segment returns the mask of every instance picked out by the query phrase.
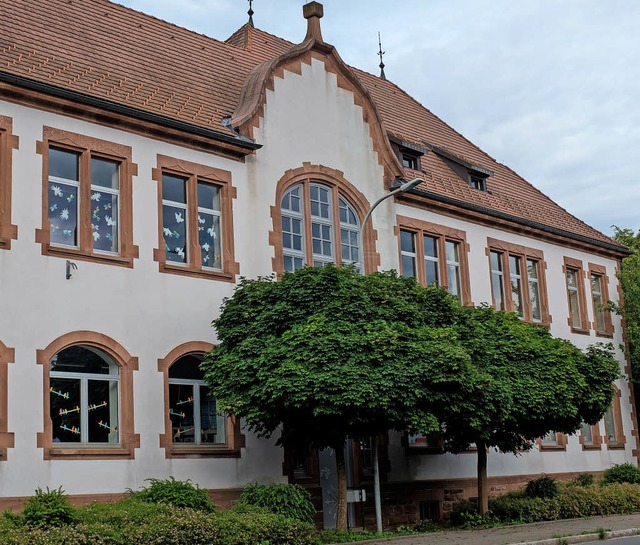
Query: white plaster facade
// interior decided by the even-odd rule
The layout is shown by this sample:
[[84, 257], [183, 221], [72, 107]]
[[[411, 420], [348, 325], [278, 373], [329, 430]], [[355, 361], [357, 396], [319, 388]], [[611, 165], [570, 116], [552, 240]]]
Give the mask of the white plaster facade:
[[[213, 490], [236, 489], [253, 480], [283, 481], [283, 452], [270, 441], [257, 439], [248, 433], [239, 458], [167, 458], [158, 441], [165, 423], [162, 375], [157, 362], [177, 346], [190, 341], [216, 342], [211, 323], [224, 299], [233, 293], [233, 283], [159, 272], [153, 249], [158, 248], [158, 186], [151, 176], [159, 154], [228, 171], [238, 195], [233, 201], [235, 259], [240, 265], [240, 276], [254, 277], [273, 273], [274, 248], [269, 242], [277, 184], [287, 171], [309, 163], [337, 170], [366, 197], [367, 207], [387, 191], [383, 167], [361, 107], [354, 103], [354, 93], [338, 86], [336, 74], [326, 70], [323, 62], [314, 58], [310, 64], [302, 63], [301, 74], [286, 71], [266, 93], [265, 108], [252, 137], [263, 146], [243, 162], [186, 147], [6, 99], [0, 93], [0, 114], [13, 120], [13, 134], [19, 138], [19, 148], [13, 151], [11, 221], [19, 230], [10, 250], [0, 250], [0, 342], [15, 349], [15, 361], [8, 366], [8, 431], [14, 433], [15, 443], [0, 466], [0, 497], [9, 498], [30, 495], [36, 487], [63, 487], [70, 494], [110, 494], [141, 486], [148, 477], [188, 478], [202, 486]], [[46, 126], [129, 146], [138, 169], [133, 179], [133, 241], [140, 249], [132, 269], [95, 262], [79, 261], [71, 279], [65, 279], [65, 258], [43, 255], [34, 234], [42, 225], [42, 158], [35, 150]], [[133, 460], [44, 460], [36, 435], [44, 429], [43, 369], [36, 361], [36, 352], [66, 333], [88, 330], [106, 335], [119, 343], [140, 362], [133, 374], [134, 430], [141, 438]], [[568, 257], [606, 267], [610, 298], [617, 300], [616, 259], [542, 240], [388, 200], [375, 211], [373, 219], [381, 270], [399, 269], [399, 246], [395, 228], [397, 214], [465, 231], [467, 235], [471, 300], [476, 304], [491, 302], [491, 283], [486, 251], [489, 237], [543, 251], [552, 334], [569, 339], [581, 349], [599, 340], [612, 341], [616, 347], [623, 343], [621, 319], [613, 315], [614, 339], [572, 333], [567, 323], [568, 310], [563, 258]], [[488, 458], [489, 477], [526, 474], [600, 471], [618, 462], [635, 461], [636, 442], [629, 389], [625, 379], [618, 380], [625, 440], [624, 449], [583, 450], [577, 436], [569, 437], [566, 451], [541, 452], [537, 449], [518, 457], [491, 452]], [[476, 460], [474, 454], [408, 455], [398, 435], [392, 434], [389, 445], [390, 481], [474, 478]], [[591, 299], [587, 296], [589, 320], [595, 319]], [[624, 368], [623, 354], [617, 349], [622, 372]]]

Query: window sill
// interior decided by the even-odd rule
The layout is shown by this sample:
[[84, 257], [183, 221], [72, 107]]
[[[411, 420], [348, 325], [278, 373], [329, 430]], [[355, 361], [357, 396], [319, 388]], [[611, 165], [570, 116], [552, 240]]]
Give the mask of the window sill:
[[111, 447], [97, 447], [87, 446], [65, 447], [52, 447], [45, 450], [45, 459], [72, 459], [76, 460], [81, 459], [126, 459], [133, 458], [133, 448], [128, 448], [119, 445]]
[[625, 449], [625, 445], [623, 444], [608, 444], [607, 446], [608, 450], [623, 450]]
[[189, 267], [159, 262], [159, 268], [160, 272], [165, 273], [193, 277], [229, 282], [235, 282], [235, 275], [228, 272], [193, 268]]
[[84, 261], [99, 263], [124, 267], [133, 268], [133, 260], [138, 257], [138, 248], [136, 245], [130, 256], [88, 253], [78, 249], [55, 246], [46, 243], [42, 245], [42, 255]]
[[226, 446], [213, 447], [207, 446], [181, 446], [173, 445], [168, 452], [170, 458], [239, 458], [242, 452], [238, 449], [233, 449]]
[[548, 451], [566, 451], [566, 445], [541, 445], [540, 444], [539, 449], [541, 452]]
[[601, 450], [601, 445], [599, 444], [595, 445], [597, 444], [585, 445], [583, 443], [582, 448], [585, 451], [591, 450], [589, 451]]
[[585, 329], [575, 328], [572, 326], [571, 325], [570, 329], [572, 333], [577, 334], [590, 336], [590, 329]]
[[601, 332], [596, 330], [595, 332], [595, 336], [597, 337], [606, 338], [612, 339], [614, 337], [614, 333], [613, 331], [607, 332]]

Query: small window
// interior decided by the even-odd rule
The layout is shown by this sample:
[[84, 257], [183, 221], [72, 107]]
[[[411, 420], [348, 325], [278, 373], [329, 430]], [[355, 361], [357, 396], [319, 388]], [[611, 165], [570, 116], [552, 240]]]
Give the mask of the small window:
[[592, 300], [592, 305], [594, 316], [594, 321], [592, 325], [597, 336], [611, 337], [613, 334], [613, 326], [610, 312], [607, 307], [609, 298], [608, 293], [608, 278], [606, 274], [606, 267], [589, 263], [589, 276]]
[[118, 400], [119, 382], [119, 370], [117, 365], [103, 352], [95, 348], [81, 345], [67, 348], [55, 355], [50, 362], [50, 413], [52, 421], [53, 443], [88, 445], [103, 444], [119, 444], [119, 404]]
[[404, 167], [410, 169], [415, 170], [419, 170], [419, 160], [418, 156], [404, 152], [401, 154], [402, 158], [402, 163]]
[[486, 192], [486, 179], [482, 177], [476, 175], [470, 174], [470, 186], [474, 189], [481, 191]]
[[568, 323], [571, 328], [572, 332], [585, 334], [589, 333], [590, 326], [587, 319], [586, 304], [584, 289], [582, 262], [571, 258], [565, 258], [565, 264], [564, 269], [565, 275], [569, 316]]
[[45, 253], [130, 266], [138, 251], [132, 240], [132, 175], [136, 167], [131, 162], [131, 148], [87, 137], [44, 127], [45, 138], [39, 149], [44, 154], [46, 175], [45, 180], [46, 191], [44, 228], [38, 232], [37, 238], [45, 246]]
[[239, 268], [234, 259], [231, 208], [232, 189], [230, 172], [158, 155], [159, 168], [153, 177], [159, 182], [160, 230], [160, 249], [155, 255], [162, 272], [232, 281]]
[[470, 301], [470, 292], [466, 254], [467, 250], [465, 234], [461, 231], [430, 223], [402, 217], [397, 217], [401, 225], [399, 232], [401, 274], [406, 277], [413, 277], [423, 285], [444, 287], [461, 302], [466, 303]]
[[202, 445], [226, 445], [226, 415], [218, 410], [215, 399], [211, 395], [199, 368], [203, 356], [188, 355], [181, 358], [169, 368], [169, 415], [172, 425], [173, 444], [177, 446], [181, 444]]
[[488, 252], [489, 256], [493, 307], [497, 310], [503, 310], [517, 313], [523, 320], [538, 323], [549, 323], [548, 309], [543, 271], [544, 267], [543, 255], [541, 251], [493, 239], [488, 237]]
[[566, 437], [563, 433], [552, 431], [550, 431], [542, 437], [538, 439], [538, 446], [541, 451], [550, 450], [566, 450]]
[[10, 249], [12, 240], [17, 238], [17, 227], [11, 224], [11, 209], [12, 199], [11, 195], [12, 177], [12, 151], [18, 147], [18, 137], [11, 135], [12, 127], [12, 121], [9, 117], [0, 116], [0, 249]]
[[603, 418], [605, 435], [604, 439], [608, 449], [624, 449], [626, 442], [626, 438], [623, 429], [621, 406], [620, 399], [621, 393], [617, 386], [613, 385], [614, 391], [614, 395], [612, 403], [605, 413]]

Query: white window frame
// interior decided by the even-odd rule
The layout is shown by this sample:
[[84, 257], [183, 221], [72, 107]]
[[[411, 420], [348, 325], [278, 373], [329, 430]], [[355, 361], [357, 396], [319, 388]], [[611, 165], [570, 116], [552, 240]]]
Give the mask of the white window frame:
[[[91, 162], [94, 158], [99, 159], [117, 164], [118, 178], [118, 190], [97, 185], [93, 186], [93, 178], [90, 179], [90, 201], [94, 192], [99, 193], [104, 193], [117, 196], [117, 214], [116, 223], [118, 235], [117, 236], [117, 247], [115, 251], [100, 250], [93, 248], [94, 242], [92, 239], [92, 243], [93, 253], [105, 255], [120, 255], [121, 247], [121, 201], [122, 201], [120, 193], [121, 183], [121, 162], [109, 158], [94, 154], [90, 154], [90, 170], [91, 168]], [[80, 194], [77, 199], [80, 200]], [[79, 202], [78, 207], [80, 207]]]
[[[171, 260], [167, 258], [167, 262], [169, 262], [173, 265], [183, 267], [189, 267], [190, 259], [191, 259], [190, 250], [189, 217], [188, 211], [189, 205], [189, 177], [186, 177], [168, 172], [163, 171], [162, 174], [163, 179], [165, 175], [181, 179], [185, 186], [185, 203], [182, 203], [162, 198], [162, 230], [166, 228], [164, 221], [164, 205], [184, 210], [185, 238], [184, 255], [184, 262], [179, 262]], [[166, 247], [166, 241], [163, 234], [162, 240]]]
[[[197, 209], [197, 231], [199, 234], [199, 219], [200, 213], [210, 215], [218, 219], [219, 232], [215, 233], [218, 238], [220, 246], [220, 267], [210, 267], [202, 264], [202, 249], [198, 236], [198, 245], [201, 250], [201, 267], [205, 270], [222, 271], [224, 261], [223, 234], [223, 229], [224, 229], [221, 210], [210, 209], [200, 206], [199, 200], [196, 201]], [[216, 188], [219, 206], [221, 202], [221, 187], [218, 185], [196, 177], [196, 200], [198, 197], [198, 188], [200, 184], [210, 186]], [[184, 221], [188, 221], [186, 217]]]

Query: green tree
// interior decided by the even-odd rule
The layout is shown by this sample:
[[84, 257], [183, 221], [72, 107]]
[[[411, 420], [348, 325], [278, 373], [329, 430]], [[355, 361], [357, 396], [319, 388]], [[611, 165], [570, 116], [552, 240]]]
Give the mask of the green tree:
[[626, 323], [627, 343], [627, 352], [631, 364], [634, 386], [637, 395], [640, 378], [640, 231], [636, 233], [630, 229], [623, 229], [613, 226], [614, 232], [614, 240], [629, 247], [632, 254], [622, 260], [621, 267], [618, 275], [623, 293], [623, 299], [618, 306], [610, 302], [610, 307], [624, 318]]
[[477, 448], [478, 495], [480, 514], [485, 515], [488, 509], [487, 470], [487, 449], [491, 447], [516, 454], [531, 447], [534, 440], [552, 431], [570, 434], [578, 430], [583, 422], [594, 424], [599, 421], [610, 404], [613, 396], [612, 382], [619, 377], [619, 362], [614, 358], [612, 346], [595, 345], [582, 352], [568, 341], [552, 337], [547, 328], [523, 322], [514, 314], [499, 312], [487, 307], [460, 309], [464, 319], [460, 319], [455, 327], [464, 346], [471, 358], [478, 374], [473, 390], [464, 404], [459, 404], [445, 415], [443, 422], [443, 436], [447, 450], [456, 453], [469, 448], [474, 444]]
[[352, 269], [330, 266], [309, 268], [285, 275], [276, 283], [272, 277], [255, 280], [242, 280], [231, 299], [225, 300], [220, 317], [214, 321], [220, 343], [206, 358], [202, 365], [206, 379], [222, 408], [245, 419], [249, 428], [260, 436], [268, 436], [281, 429], [280, 445], [327, 447], [335, 448], [338, 473], [338, 529], [347, 529], [346, 479], [343, 448], [346, 438], [363, 439], [391, 430], [427, 433], [437, 430], [444, 409], [462, 412], [475, 380], [470, 358], [458, 341], [454, 329], [460, 310], [457, 301], [440, 289], [420, 287], [415, 281], [398, 277], [395, 273], [378, 273], [362, 276]]

